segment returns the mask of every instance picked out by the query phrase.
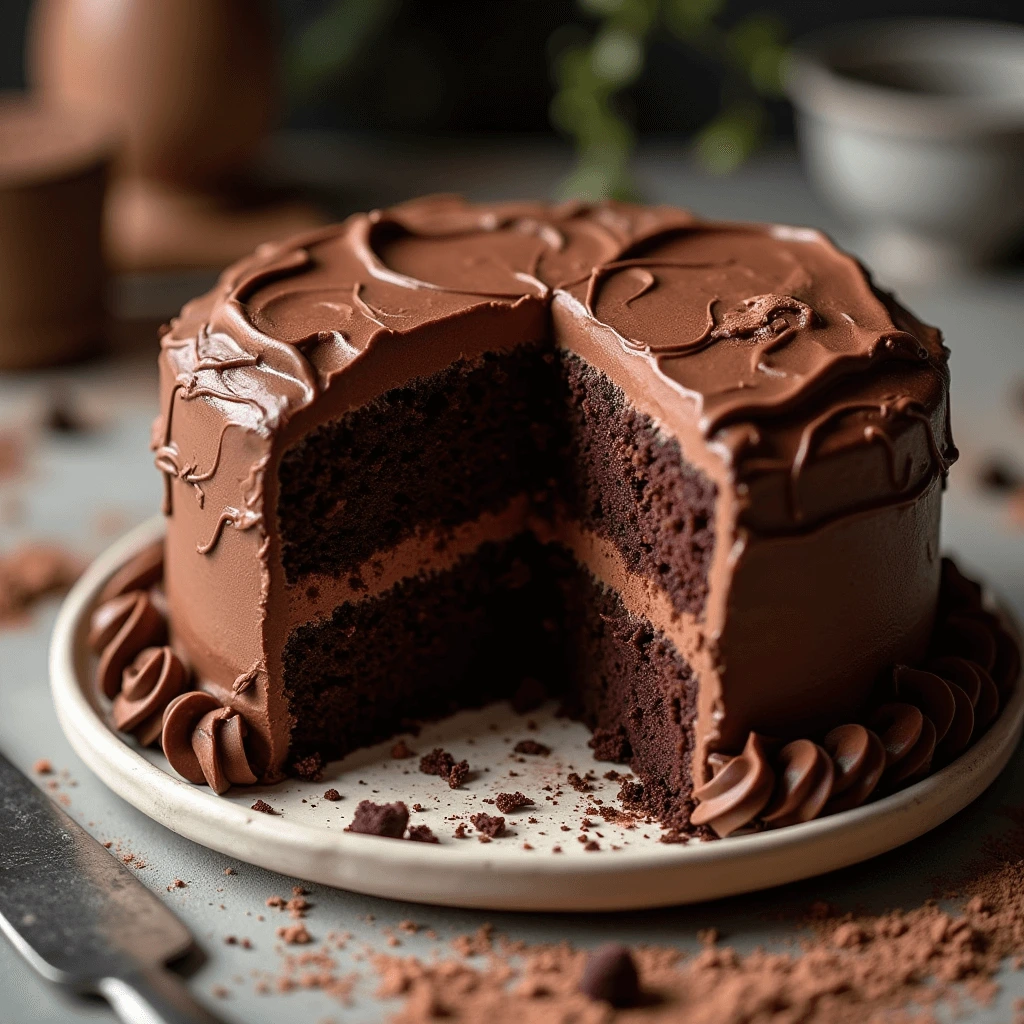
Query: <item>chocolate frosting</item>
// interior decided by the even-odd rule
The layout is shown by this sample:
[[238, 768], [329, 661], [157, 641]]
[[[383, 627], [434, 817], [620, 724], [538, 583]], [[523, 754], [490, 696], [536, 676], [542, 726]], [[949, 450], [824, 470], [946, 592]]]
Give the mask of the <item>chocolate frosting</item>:
[[777, 783], [771, 799], [762, 816], [765, 823], [772, 828], [809, 821], [819, 815], [833, 792], [835, 773], [833, 762], [827, 750], [807, 739], [798, 739], [784, 746], [776, 758]]
[[[694, 765], [697, 786], [706, 781], [709, 754], [739, 750], [751, 731], [788, 739], [820, 733], [861, 713], [879, 670], [923, 656], [938, 594], [938, 517], [941, 482], [956, 453], [949, 430], [947, 353], [938, 334], [875, 289], [862, 267], [816, 231], [767, 225], [704, 222], [680, 210], [604, 203], [474, 205], [440, 195], [364, 215], [260, 250], [227, 270], [211, 292], [187, 305], [161, 336], [161, 411], [152, 436], [169, 519], [167, 580], [175, 649], [187, 656], [206, 687], [244, 714], [261, 777], [271, 778], [286, 764], [291, 724], [280, 656], [290, 628], [316, 615], [301, 583], [284, 579], [275, 516], [281, 454], [312, 428], [457, 360], [540, 340], [577, 353], [611, 379], [717, 487], [716, 534], [706, 609], [701, 617], [657, 624], [680, 640], [700, 682]], [[819, 570], [824, 563], [854, 582], [841, 612], [830, 606], [831, 585]]]
[[163, 715], [162, 746], [171, 767], [189, 781], [198, 784], [206, 783], [216, 794], [222, 794], [233, 784], [251, 784], [257, 781], [245, 749], [246, 727], [243, 718], [231, 708], [223, 707], [215, 697], [202, 691], [191, 691], [178, 697], [169, 704]]
[[171, 701], [185, 690], [188, 683], [188, 673], [178, 656], [168, 647], [148, 647], [140, 652], [130, 666], [123, 671], [121, 691], [114, 698], [112, 709], [112, 722], [119, 731], [135, 733], [138, 740], [144, 747], [154, 743], [161, 735], [163, 712]]
[[[474, 327], [481, 311], [504, 311], [511, 320], [534, 321], [541, 334], [544, 306], [559, 301], [578, 318], [610, 333], [625, 352], [640, 355], [678, 397], [678, 414], [714, 444], [737, 477], [778, 473], [790, 481], [790, 518], [797, 523], [807, 514], [799, 500], [799, 476], [821, 453], [865, 445], [885, 449], [892, 493], [910, 493], [946, 470], [956, 454], [948, 428], [946, 352], [939, 337], [875, 291], [860, 265], [814, 230], [702, 222], [678, 210], [617, 204], [545, 206], [525, 203], [475, 207], [453, 197], [434, 197], [363, 215], [280, 244], [269, 244], [225, 272], [215, 290], [185, 307], [163, 334], [164, 410], [153, 431], [157, 465], [167, 476], [188, 483], [200, 504], [222, 460], [224, 433], [233, 426], [268, 438], [388, 337], [439, 326], [457, 333]], [[176, 407], [202, 398], [214, 403], [224, 416], [216, 451], [209, 465], [194, 465], [182, 456], [172, 428]], [[265, 463], [255, 458], [234, 504], [213, 510], [210, 533], [197, 544], [202, 554], [214, 550], [225, 528], [249, 530], [260, 522], [260, 492]], [[925, 431], [931, 459], [924, 465], [899, 455], [899, 437], [911, 427]]]
[[728, 760], [710, 780], [692, 793], [698, 805], [691, 816], [693, 825], [709, 825], [718, 836], [724, 838], [754, 821], [771, 799], [775, 783], [775, 778], [762, 737], [752, 732], [741, 754]]
[[887, 763], [886, 749], [876, 733], [860, 724], [847, 724], [831, 730], [823, 739], [823, 747], [833, 761], [835, 772], [831, 796], [825, 807], [825, 813], [835, 813], [861, 805], [871, 796], [881, 779]]
[[[778, 782], [766, 807], [743, 821], [750, 825], [759, 812], [761, 824], [775, 828], [854, 808], [875, 796], [907, 786], [956, 758], [983, 734], [998, 714], [1003, 696], [985, 669], [967, 656], [1002, 649], [1005, 671], [1019, 670], [1019, 648], [996, 615], [984, 609], [980, 590], [947, 559], [943, 564], [939, 607], [943, 615], [934, 627], [931, 648], [960, 652], [929, 657], [923, 668], [897, 664], [877, 693], [882, 703], [868, 713], [868, 724], [851, 723], [832, 728], [818, 744], [808, 739], [793, 740], [768, 760]], [[743, 785], [749, 786], [751, 733], [743, 754], [732, 758], [715, 753], [709, 760], [719, 785], [709, 783], [693, 792], [699, 806], [691, 819], [696, 823], [709, 823], [718, 830], [711, 818], [732, 810], [731, 801], [746, 808]], [[964, 630], [959, 624], [969, 619], [978, 629]], [[978, 640], [983, 631], [988, 635], [989, 643]], [[1016, 674], [1006, 690], [1019, 682]], [[725, 816], [725, 827], [733, 823]]]
[[147, 591], [137, 590], [122, 594], [99, 605], [92, 615], [88, 640], [90, 648], [100, 656], [96, 671], [96, 685], [107, 698], [113, 698], [120, 689], [124, 671], [139, 652], [150, 646], [161, 644], [166, 637], [166, 623]]

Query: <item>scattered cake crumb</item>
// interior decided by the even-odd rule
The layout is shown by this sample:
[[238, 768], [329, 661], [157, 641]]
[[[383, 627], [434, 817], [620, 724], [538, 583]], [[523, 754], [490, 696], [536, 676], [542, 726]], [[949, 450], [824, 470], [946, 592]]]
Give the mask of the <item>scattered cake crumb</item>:
[[482, 812], [471, 816], [470, 820], [475, 828], [487, 838], [497, 838], [501, 836], [505, 833], [505, 818], [501, 816], [492, 816]]
[[259, 798], [251, 805], [251, 809], [260, 813], [271, 815], [277, 815], [278, 813], [271, 805], [260, 798]]
[[358, 804], [352, 821], [345, 831], [400, 839], [404, 835], [408, 822], [409, 812], [407, 807], [402, 801], [380, 805], [364, 799]]
[[524, 806], [532, 806], [535, 801], [518, 791], [514, 793], [499, 793], [495, 799], [495, 804], [499, 810], [506, 814], [513, 812]]
[[328, 788], [323, 795], [323, 799], [334, 802], [342, 800], [342, 796], [336, 788]]
[[323, 774], [323, 760], [320, 752], [315, 752], [294, 762], [291, 768], [295, 775], [304, 780], [314, 782], [320, 781]]
[[420, 825], [409, 826], [407, 838], [413, 841], [429, 843], [439, 843], [439, 839], [427, 825], [420, 824]]
[[50, 760], [45, 758], [39, 758], [33, 765], [33, 773], [40, 775], [48, 775], [53, 773], [54, 769]]
[[390, 754], [393, 759], [408, 759], [416, 756], [415, 751], [410, 748], [404, 739], [400, 739], [392, 748]]
[[551, 751], [550, 747], [537, 741], [528, 738], [518, 742], [513, 749], [516, 753], [539, 756], [548, 756]]
[[299, 944], [307, 944], [312, 942], [312, 937], [304, 924], [300, 923], [294, 925], [278, 927], [276, 935], [289, 945]]

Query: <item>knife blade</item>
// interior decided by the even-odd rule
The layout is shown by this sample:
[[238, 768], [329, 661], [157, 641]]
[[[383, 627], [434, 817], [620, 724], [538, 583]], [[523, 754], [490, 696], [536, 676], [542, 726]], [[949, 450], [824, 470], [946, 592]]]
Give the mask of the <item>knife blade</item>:
[[0, 928], [29, 963], [47, 979], [80, 992], [104, 995], [120, 1018], [130, 1024], [218, 1024], [218, 1020], [194, 1000], [181, 978], [165, 966], [193, 949], [193, 939], [183, 924], [140, 881], [0, 753]]

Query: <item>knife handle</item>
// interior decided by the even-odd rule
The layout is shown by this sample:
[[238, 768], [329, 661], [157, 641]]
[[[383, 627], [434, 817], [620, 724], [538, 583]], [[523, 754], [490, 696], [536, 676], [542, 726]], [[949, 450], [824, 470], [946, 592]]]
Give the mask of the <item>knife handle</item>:
[[193, 997], [181, 977], [167, 968], [159, 967], [141, 968], [123, 976], [104, 978], [99, 985], [100, 993], [105, 997], [118, 1017], [127, 1024], [223, 1024], [222, 1020], [213, 1015]]

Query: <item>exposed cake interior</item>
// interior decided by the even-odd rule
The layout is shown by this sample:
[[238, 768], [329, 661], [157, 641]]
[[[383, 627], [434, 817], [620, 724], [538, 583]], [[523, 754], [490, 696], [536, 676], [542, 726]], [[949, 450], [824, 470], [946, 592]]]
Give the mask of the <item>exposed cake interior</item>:
[[534, 344], [461, 362], [403, 386], [311, 432], [286, 452], [281, 461], [278, 525], [294, 620], [282, 656], [284, 685], [293, 719], [290, 754], [293, 764], [317, 753], [326, 761], [393, 734], [407, 721], [531, 692], [538, 682], [594, 730], [597, 756], [630, 762], [643, 782], [648, 806], [669, 824], [684, 827], [688, 817], [696, 682], [688, 657], [698, 642], [714, 538], [715, 485], [684, 460], [677, 443], [628, 402], [619, 387], [579, 357]]

